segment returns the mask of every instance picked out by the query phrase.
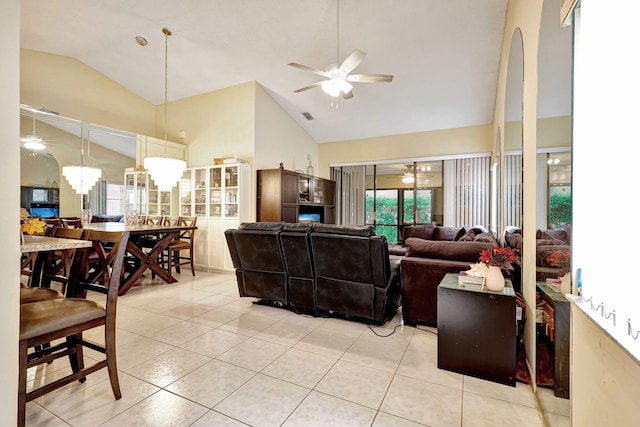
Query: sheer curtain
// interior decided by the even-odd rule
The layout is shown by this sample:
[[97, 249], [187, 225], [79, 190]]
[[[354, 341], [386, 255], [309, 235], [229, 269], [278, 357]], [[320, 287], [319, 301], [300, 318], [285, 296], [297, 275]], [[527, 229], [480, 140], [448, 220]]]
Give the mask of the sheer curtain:
[[92, 214], [107, 214], [107, 179], [100, 179], [95, 185], [88, 193], [88, 206], [85, 207], [92, 210]]
[[503, 170], [504, 170], [504, 222], [505, 226], [512, 226], [521, 227], [523, 210], [522, 201], [522, 154], [505, 154]]
[[364, 224], [364, 213], [365, 209], [364, 205], [365, 195], [365, 166], [340, 166], [336, 167], [331, 167], [331, 179], [336, 182], [336, 224], [353, 225]]
[[465, 226], [482, 225], [488, 228], [490, 221], [490, 196], [491, 160], [489, 156], [444, 160], [444, 178], [446, 182], [444, 186], [444, 224], [454, 226]]

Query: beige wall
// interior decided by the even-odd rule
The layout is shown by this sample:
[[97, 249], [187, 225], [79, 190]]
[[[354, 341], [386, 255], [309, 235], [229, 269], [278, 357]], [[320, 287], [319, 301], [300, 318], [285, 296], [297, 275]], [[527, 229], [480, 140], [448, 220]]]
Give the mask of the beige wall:
[[[168, 139], [182, 142], [189, 145], [188, 166], [204, 166], [213, 165], [213, 158], [238, 158], [252, 162], [254, 158], [255, 96], [255, 81], [244, 84], [175, 101], [168, 104], [167, 116], [168, 128]], [[157, 106], [159, 120], [157, 126], [158, 133], [164, 133], [163, 106]], [[187, 137], [183, 140], [177, 139], [179, 130], [184, 130]]]
[[10, 184], [18, 182], [20, 177], [19, 164], [19, 148], [20, 126], [18, 105], [20, 101], [19, 90], [20, 75], [19, 66], [20, 24], [20, 0], [8, 0], [3, 2], [0, 17], [0, 26], [2, 33], [0, 40], [0, 56], [2, 64], [0, 68], [0, 121], [0, 149], [4, 160], [0, 169], [0, 197], [3, 207], [0, 211], [0, 234], [5, 238], [0, 246], [0, 268], [3, 283], [0, 311], [2, 318], [0, 325], [0, 335], [3, 341], [0, 347], [0, 421], [0, 426], [16, 425], [17, 392], [19, 311], [19, 266], [17, 261], [20, 257], [18, 220], [19, 216], [19, 186]]
[[20, 54], [20, 102], [36, 108], [45, 107], [66, 117], [141, 134], [155, 136], [155, 107], [149, 102], [134, 94], [117, 83], [77, 60], [72, 58], [29, 50], [21, 49]]
[[306, 171], [308, 165], [307, 154], [309, 155], [317, 176], [318, 154], [318, 145], [315, 141], [287, 112], [282, 109], [263, 87], [257, 84], [255, 95], [256, 102], [255, 145], [255, 169], [262, 169], [277, 168], [282, 161], [285, 169]]
[[573, 306], [571, 313], [572, 333], [571, 360], [572, 426], [638, 426], [640, 411], [640, 369], [635, 361], [579, 308]]
[[318, 152], [319, 156], [319, 168], [315, 171], [324, 177], [328, 177], [330, 164], [343, 163], [372, 162], [385, 160], [404, 159], [437, 156], [486, 152], [492, 151], [492, 125], [477, 126], [381, 137], [319, 144]]

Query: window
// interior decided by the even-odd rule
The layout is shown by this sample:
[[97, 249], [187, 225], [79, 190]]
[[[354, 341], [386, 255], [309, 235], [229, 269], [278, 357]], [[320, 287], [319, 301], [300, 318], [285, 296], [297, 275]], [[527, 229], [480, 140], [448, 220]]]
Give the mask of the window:
[[[428, 224], [436, 220], [438, 216], [435, 211], [436, 204], [434, 200], [437, 192], [441, 194], [442, 176], [442, 162], [437, 160], [432, 162], [422, 162], [372, 165], [366, 166], [365, 217], [365, 224], [374, 225], [377, 234], [385, 236], [390, 243], [398, 243], [401, 239], [403, 225]], [[440, 223], [443, 217], [439, 214]]]

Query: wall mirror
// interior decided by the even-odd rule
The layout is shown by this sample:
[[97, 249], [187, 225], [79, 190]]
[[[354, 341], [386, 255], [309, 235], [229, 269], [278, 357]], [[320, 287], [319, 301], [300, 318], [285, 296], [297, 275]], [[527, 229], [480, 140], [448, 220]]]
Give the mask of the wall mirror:
[[[33, 191], [21, 195], [21, 206], [29, 209], [32, 203], [43, 203], [58, 204], [58, 216], [79, 216], [83, 206], [92, 209], [96, 213], [108, 213], [99, 211], [107, 207], [91, 206], [92, 193], [83, 199], [73, 189], [61, 172], [64, 166], [89, 166], [101, 169], [103, 187], [108, 183], [123, 186], [125, 168], [134, 168], [136, 164], [136, 143], [137, 135], [68, 118], [49, 112], [37, 110], [27, 106], [20, 107], [21, 126], [20, 130], [21, 158], [21, 187], [35, 189], [36, 202]], [[47, 197], [43, 196], [44, 192], [37, 189], [47, 189]]]
[[[564, 267], [549, 259], [554, 253], [563, 260], [570, 253], [571, 231], [571, 150], [572, 27], [560, 25], [560, 0], [544, 0], [540, 26], [538, 53], [537, 139], [536, 178], [536, 290], [543, 303], [540, 307], [542, 322], [536, 324], [537, 355], [536, 368], [536, 392], [548, 423], [553, 426], [563, 417], [568, 417], [570, 412], [569, 365], [569, 304], [560, 292], [547, 283], [547, 279], [557, 279]], [[554, 245], [547, 244], [551, 238]]]

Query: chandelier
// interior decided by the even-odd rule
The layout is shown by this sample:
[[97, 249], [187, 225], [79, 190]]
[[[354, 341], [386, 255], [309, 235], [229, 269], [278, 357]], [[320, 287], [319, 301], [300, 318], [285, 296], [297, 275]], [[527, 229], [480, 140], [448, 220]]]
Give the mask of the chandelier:
[[[157, 186], [159, 191], [170, 191], [176, 185], [186, 169], [186, 161], [168, 157], [156, 156], [145, 158], [143, 163], [144, 167], [148, 172], [151, 178]], [[167, 138], [167, 98], [168, 76], [168, 37], [173, 33], [167, 28], [163, 28], [162, 31], [165, 36], [165, 64], [164, 97], [164, 140], [165, 154], [166, 156]]]
[[[82, 160], [84, 156], [84, 142], [81, 131], [81, 166], [62, 166], [62, 173], [76, 193], [80, 195], [87, 195], [89, 191], [98, 181], [101, 177], [102, 171], [98, 168], [82, 165]], [[90, 165], [91, 153], [90, 127], [87, 136], [87, 154], [88, 162]]]
[[68, 181], [77, 194], [88, 194], [89, 190], [94, 186], [101, 177], [101, 169], [85, 166], [63, 166], [62, 173]]

